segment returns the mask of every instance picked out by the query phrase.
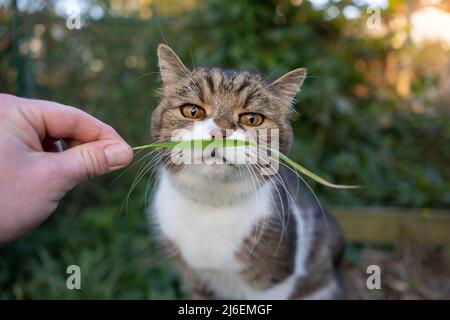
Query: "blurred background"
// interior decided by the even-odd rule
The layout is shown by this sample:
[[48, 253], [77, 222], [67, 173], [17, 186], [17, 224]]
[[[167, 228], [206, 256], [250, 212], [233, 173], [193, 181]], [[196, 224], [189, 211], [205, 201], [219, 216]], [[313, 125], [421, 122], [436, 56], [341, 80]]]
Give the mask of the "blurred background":
[[[359, 184], [364, 187], [358, 191], [329, 189], [310, 183], [324, 205], [332, 208], [344, 228], [348, 242], [343, 275], [349, 297], [355, 299], [450, 299], [450, 2], [446, 0], [291, 0], [242, 1], [82, 0], [0, 0], [0, 92], [56, 101], [81, 108], [113, 126], [133, 146], [149, 142], [149, 117], [157, 103], [156, 90], [158, 86], [156, 48], [161, 41], [171, 46], [188, 66], [211, 65], [227, 68], [259, 70], [271, 80], [296, 67], [307, 67], [309, 75], [299, 96], [293, 121], [295, 141], [290, 157], [335, 183]], [[131, 299], [186, 298], [187, 290], [149, 231], [145, 212], [154, 177], [149, 173], [137, 180], [140, 164], [123, 173], [116, 173], [81, 184], [62, 201], [55, 215], [40, 228], [21, 240], [0, 248], [0, 299], [7, 299]], [[82, 290], [68, 290], [66, 286], [66, 267], [72, 264], [80, 265], [82, 272]], [[372, 264], [380, 265], [382, 273], [382, 290], [368, 290], [366, 268]], [[136, 188], [128, 194], [135, 180]]]

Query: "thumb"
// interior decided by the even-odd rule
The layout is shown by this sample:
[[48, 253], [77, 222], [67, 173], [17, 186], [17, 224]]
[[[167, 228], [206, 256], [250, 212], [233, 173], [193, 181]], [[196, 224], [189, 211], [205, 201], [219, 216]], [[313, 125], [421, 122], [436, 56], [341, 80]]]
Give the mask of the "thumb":
[[54, 154], [59, 166], [64, 172], [63, 176], [67, 178], [70, 184], [76, 184], [88, 178], [98, 176], [114, 170], [122, 168], [130, 163], [133, 157], [133, 152], [130, 146], [123, 141], [111, 140], [103, 140], [79, 145], [59, 153]]

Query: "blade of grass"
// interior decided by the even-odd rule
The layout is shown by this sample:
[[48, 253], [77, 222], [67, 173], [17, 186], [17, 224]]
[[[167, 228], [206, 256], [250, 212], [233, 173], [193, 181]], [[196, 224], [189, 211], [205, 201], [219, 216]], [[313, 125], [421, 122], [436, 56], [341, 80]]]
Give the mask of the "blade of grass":
[[294, 161], [289, 158], [283, 154], [278, 152], [279, 158], [285, 162], [293, 168], [301, 173], [302, 173], [307, 176], [319, 183], [332, 188], [341, 189], [352, 189], [359, 188], [359, 186], [357, 185], [340, 185], [331, 183], [310, 171]]
[[[248, 141], [233, 139], [193, 139], [195, 140], [172, 141], [160, 143], [150, 144], [134, 147], [133, 150], [140, 150], [150, 148], [200, 148], [204, 149], [207, 147], [233, 147], [255, 145], [255, 144]], [[271, 149], [271, 151], [277, 153], [280, 159], [297, 171], [305, 175], [319, 183], [328, 187], [340, 189], [354, 189], [360, 187], [356, 185], [340, 185], [332, 183], [324, 179], [305, 168], [277, 150]]]
[[132, 148], [134, 151], [150, 148], [196, 148], [200, 147], [204, 149], [209, 146], [212, 147], [228, 147], [247, 146], [252, 144], [248, 141], [233, 139], [193, 139], [195, 140], [172, 141], [160, 143], [150, 144], [139, 146]]

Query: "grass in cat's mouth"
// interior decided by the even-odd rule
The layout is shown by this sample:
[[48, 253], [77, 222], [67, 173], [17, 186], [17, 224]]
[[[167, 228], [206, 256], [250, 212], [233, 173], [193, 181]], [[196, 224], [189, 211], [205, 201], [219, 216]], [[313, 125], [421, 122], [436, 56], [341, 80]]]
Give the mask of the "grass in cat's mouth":
[[[207, 146], [208, 148], [215, 147], [239, 147], [252, 145], [257, 146], [255, 143], [248, 141], [233, 139], [193, 139], [195, 140], [172, 141], [160, 143], [150, 144], [134, 147], [133, 150], [141, 150], [151, 148], [182, 148], [186, 149], [199, 148], [205, 149]], [[360, 188], [356, 185], [340, 185], [329, 182], [305, 168], [277, 150], [270, 149], [271, 152], [276, 154], [280, 159], [292, 168], [314, 180], [319, 183], [332, 188], [347, 189]]]
[[181, 148], [196, 148], [217, 147], [233, 147], [254, 145], [249, 141], [240, 140], [234, 139], [193, 139], [195, 140], [172, 141], [160, 143], [150, 144], [139, 146], [132, 149], [136, 151], [149, 148], [176, 148], [174, 147]]

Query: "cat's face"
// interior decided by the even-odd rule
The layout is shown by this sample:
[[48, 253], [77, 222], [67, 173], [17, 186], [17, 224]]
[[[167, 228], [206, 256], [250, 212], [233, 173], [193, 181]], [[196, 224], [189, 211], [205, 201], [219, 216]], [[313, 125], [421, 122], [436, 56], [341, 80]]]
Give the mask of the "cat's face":
[[[197, 68], [193, 70], [187, 69], [173, 51], [165, 45], [160, 45], [158, 49], [159, 64], [163, 83], [160, 103], [153, 113], [151, 126], [153, 138], [156, 142], [171, 141], [174, 137], [179, 140], [220, 138], [241, 139], [249, 138], [255, 141], [255, 133], [264, 132], [269, 138], [277, 136], [280, 151], [286, 154], [289, 150], [292, 142], [292, 130], [289, 120], [292, 110], [291, 104], [306, 75], [306, 69], [295, 69], [272, 83], [267, 83], [260, 75], [247, 72], [225, 71], [218, 69]], [[235, 160], [245, 158], [249, 154], [242, 148], [226, 148], [202, 155], [204, 161], [200, 164], [174, 164], [169, 155], [165, 155], [164, 164], [175, 173], [187, 169], [201, 176], [229, 178], [240, 173], [242, 164], [236, 164]], [[276, 131], [276, 135], [271, 134]]]

